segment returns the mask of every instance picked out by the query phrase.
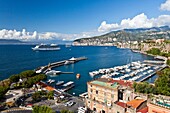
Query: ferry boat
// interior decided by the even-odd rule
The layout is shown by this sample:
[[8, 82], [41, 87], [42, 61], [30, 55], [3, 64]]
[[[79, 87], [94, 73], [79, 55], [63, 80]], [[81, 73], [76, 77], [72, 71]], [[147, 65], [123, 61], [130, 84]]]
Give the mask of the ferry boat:
[[64, 81], [59, 81], [55, 84], [58, 86], [64, 84]]
[[31, 49], [36, 51], [43, 50], [41, 51], [54, 50], [60, 50], [60, 47], [56, 44], [49, 44], [51, 45], [43, 44], [39, 44], [41, 45], [37, 45], [33, 48]]
[[70, 81], [61, 86], [64, 87], [60, 90], [64, 92], [74, 87], [75, 86], [73, 81]]

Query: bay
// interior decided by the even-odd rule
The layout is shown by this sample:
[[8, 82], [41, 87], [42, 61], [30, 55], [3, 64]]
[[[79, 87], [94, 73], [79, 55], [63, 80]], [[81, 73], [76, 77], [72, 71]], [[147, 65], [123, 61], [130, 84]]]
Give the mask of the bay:
[[[90, 77], [88, 73], [91, 71], [97, 70], [101, 68], [108, 68], [122, 65], [135, 61], [151, 60], [154, 58], [150, 56], [132, 52], [130, 49], [120, 49], [116, 47], [112, 46], [113, 47], [95, 46], [74, 46], [66, 48], [64, 45], [60, 45], [61, 49], [62, 50], [56, 51], [34, 51], [31, 49], [34, 45], [0, 45], [0, 80], [6, 79], [7, 78], [13, 74], [16, 74], [21, 72], [21, 71], [34, 69], [40, 66], [46, 65], [50, 63], [62, 60], [70, 59], [72, 57], [80, 57], [84, 56], [88, 58], [87, 60], [81, 61], [74, 64], [62, 66], [54, 69], [57, 70], [65, 72], [74, 72], [74, 74], [61, 74], [57, 76], [48, 76], [48, 78], [55, 79], [56, 81], [60, 80], [64, 80], [65, 82], [69, 81], [73, 81], [75, 82], [75, 86], [71, 91], [70, 89], [69, 93], [73, 93], [73, 92], [77, 95], [86, 91], [86, 82], [91, 80], [94, 79]], [[81, 76], [82, 77], [80, 79], [76, 79], [76, 75], [78, 72]], [[153, 82], [154, 78], [155, 79], [155, 75], [153, 78], [149, 79], [149, 82]]]

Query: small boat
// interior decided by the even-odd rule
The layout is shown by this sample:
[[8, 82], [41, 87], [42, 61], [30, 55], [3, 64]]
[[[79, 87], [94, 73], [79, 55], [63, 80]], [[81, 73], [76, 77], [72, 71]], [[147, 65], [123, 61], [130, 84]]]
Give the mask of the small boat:
[[51, 84], [55, 82], [55, 80], [52, 80], [48, 83]]
[[76, 78], [79, 79], [81, 75], [79, 73], [78, 75], [77, 73]]
[[70, 81], [62, 85], [63, 88], [60, 90], [64, 92], [74, 87], [75, 86], [73, 81]]
[[55, 84], [58, 86], [64, 84], [64, 81], [59, 81]]
[[49, 75], [54, 75], [62, 73], [60, 72], [62, 71], [51, 70], [49, 71], [48, 71], [44, 74]]
[[51, 82], [51, 79], [50, 79], [46, 82], [49, 83]]

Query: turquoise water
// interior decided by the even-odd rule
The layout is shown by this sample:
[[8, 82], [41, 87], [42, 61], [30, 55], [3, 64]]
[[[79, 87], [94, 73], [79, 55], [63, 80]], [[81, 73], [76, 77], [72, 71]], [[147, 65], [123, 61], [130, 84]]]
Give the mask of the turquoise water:
[[[19, 73], [21, 71], [34, 69], [40, 66], [49, 64], [50, 63], [62, 60], [68, 59], [72, 57], [79, 57], [84, 56], [88, 58], [88, 60], [81, 61], [71, 65], [63, 66], [54, 69], [66, 72], [74, 72], [74, 74], [63, 74], [56, 76], [50, 77], [50, 76], [47, 78], [51, 78], [56, 80], [56, 82], [59, 80], [64, 80], [65, 82], [69, 81], [73, 81], [75, 82], [75, 86], [72, 90], [68, 91], [71, 93], [75, 92], [76, 96], [77, 95], [86, 91], [86, 82], [93, 79], [88, 75], [89, 71], [92, 71], [97, 70], [101, 68], [107, 68], [125, 64], [129, 63], [133, 61], [142, 61], [146, 59], [153, 59], [153, 57], [137, 53], [133, 53], [131, 50], [127, 49], [121, 49], [114, 47], [105, 47], [91, 46], [85, 47], [87, 46], [81, 46], [66, 48], [67, 47], [61, 45], [61, 50], [59, 51], [32, 51], [31, 49], [32, 45], [0, 45], [0, 80], [2, 80], [9, 77], [10, 75]], [[81, 75], [81, 79], [77, 80], [75, 75], [78, 73], [82, 74]], [[155, 79], [150, 78], [149, 82], [151, 82]]]

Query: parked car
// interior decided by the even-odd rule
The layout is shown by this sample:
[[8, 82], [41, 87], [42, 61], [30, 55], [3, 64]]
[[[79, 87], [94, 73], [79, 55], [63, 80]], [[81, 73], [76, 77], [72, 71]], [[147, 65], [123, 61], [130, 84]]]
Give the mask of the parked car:
[[74, 102], [70, 101], [66, 103], [65, 102], [65, 106], [73, 106], [74, 104]]
[[78, 113], [86, 113], [86, 110], [88, 110], [84, 107], [79, 107], [78, 109]]

